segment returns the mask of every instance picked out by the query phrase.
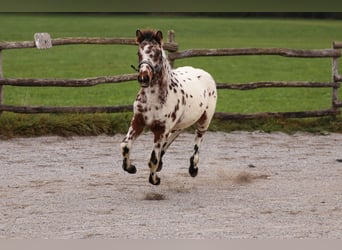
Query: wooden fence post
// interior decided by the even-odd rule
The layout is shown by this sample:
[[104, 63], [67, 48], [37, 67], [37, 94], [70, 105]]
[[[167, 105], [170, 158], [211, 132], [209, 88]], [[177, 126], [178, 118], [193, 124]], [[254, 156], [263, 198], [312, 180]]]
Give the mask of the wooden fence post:
[[[338, 100], [338, 92], [339, 86], [335, 86], [332, 90], [332, 109], [337, 112], [338, 112], [340, 105], [341, 105]], [[339, 82], [338, 64], [338, 57], [333, 57], [332, 60], [332, 81], [335, 82]], [[337, 49], [339, 47], [335, 45], [335, 42], [333, 42], [333, 49]]]
[[[3, 77], [2, 61], [2, 51], [0, 48], [0, 79], [4, 78]], [[3, 85], [0, 85], [0, 105], [4, 104], [3, 103]], [[2, 112], [1, 110], [0, 113], [0, 117], [2, 113]]]
[[[170, 43], [174, 43], [175, 41], [175, 34], [174, 30], [169, 30], [168, 33], [168, 42]], [[174, 67], [174, 59], [167, 58], [169, 59], [169, 62], [172, 68]]]

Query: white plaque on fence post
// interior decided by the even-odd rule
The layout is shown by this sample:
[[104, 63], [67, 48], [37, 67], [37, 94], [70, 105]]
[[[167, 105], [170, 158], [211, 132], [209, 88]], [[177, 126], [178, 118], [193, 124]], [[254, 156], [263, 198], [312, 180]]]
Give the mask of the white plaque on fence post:
[[34, 34], [35, 44], [38, 49], [47, 49], [52, 47], [51, 38], [49, 34], [47, 33], [36, 33]]

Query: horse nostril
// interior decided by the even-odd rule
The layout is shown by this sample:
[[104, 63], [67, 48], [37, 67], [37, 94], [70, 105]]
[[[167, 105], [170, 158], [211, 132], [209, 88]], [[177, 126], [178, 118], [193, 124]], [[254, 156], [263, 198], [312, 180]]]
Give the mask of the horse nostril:
[[143, 82], [148, 83], [149, 81], [149, 76], [147, 74], [143, 80]]
[[147, 75], [144, 76], [140, 75], [138, 77], [138, 82], [143, 83], [149, 83], [149, 76]]

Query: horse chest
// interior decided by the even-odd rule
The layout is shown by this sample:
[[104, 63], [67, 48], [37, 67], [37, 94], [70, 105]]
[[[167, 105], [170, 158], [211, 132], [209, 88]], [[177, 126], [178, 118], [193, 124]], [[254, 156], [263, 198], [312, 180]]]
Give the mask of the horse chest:
[[134, 112], [142, 114], [145, 123], [148, 127], [155, 122], [160, 122], [168, 124], [172, 124], [177, 122], [183, 111], [182, 107], [181, 100], [175, 93], [169, 93], [165, 102], [162, 102], [158, 96], [154, 95], [157, 91], [142, 91], [142, 93], [139, 93], [136, 100], [134, 104]]

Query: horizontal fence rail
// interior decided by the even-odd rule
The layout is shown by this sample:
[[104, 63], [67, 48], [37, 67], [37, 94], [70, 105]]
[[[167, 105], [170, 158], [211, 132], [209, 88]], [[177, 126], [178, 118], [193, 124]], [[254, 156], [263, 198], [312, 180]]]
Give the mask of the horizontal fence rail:
[[0, 111], [4, 111], [17, 113], [32, 114], [53, 113], [57, 114], [58, 113], [112, 113], [125, 112], [129, 112], [133, 111], [133, 105], [112, 106], [100, 107], [88, 107], [84, 106], [78, 107], [57, 107], [35, 106], [20, 106], [4, 105], [0, 105]]
[[[217, 89], [245, 90], [249, 90], [261, 88], [282, 88], [286, 87], [299, 88], [332, 88], [332, 105], [331, 109], [294, 112], [263, 112], [250, 114], [230, 113], [215, 112], [215, 118], [226, 120], [235, 120], [276, 117], [279, 118], [298, 118], [328, 116], [334, 116], [340, 113], [342, 102], [338, 98], [338, 91], [342, 77], [338, 72], [338, 60], [341, 56], [342, 42], [334, 41], [331, 49], [320, 49], [312, 50], [281, 48], [231, 48], [209, 49], [191, 49], [182, 51], [178, 51], [178, 45], [174, 39], [174, 32], [169, 30], [167, 42], [163, 45], [164, 49], [168, 51], [168, 55], [171, 65], [177, 60], [185, 58], [207, 56], [264, 56], [262, 55], [305, 58], [332, 58], [332, 82], [317, 82], [307, 81], [297, 82], [269, 81], [242, 83], [217, 83]], [[135, 80], [138, 74], [127, 74], [115, 76], [101, 76], [92, 78], [76, 79], [53, 79], [21, 78], [4, 78], [2, 70], [2, 50], [9, 49], [38, 48], [49, 48], [54, 46], [87, 44], [102, 45], [137, 45], [135, 38], [100, 38], [96, 37], [92, 38], [81, 37], [77, 38], [63, 38], [51, 39], [49, 34], [45, 33], [38, 33], [34, 35], [42, 41], [4, 42], [0, 42], [0, 114], [5, 111], [8, 112], [33, 114], [46, 113], [102, 113], [129, 112], [133, 110], [133, 105], [86, 107], [88, 106], [73, 107], [22, 106], [8, 105], [3, 104], [3, 85], [23, 87], [90, 87], [102, 84], [120, 83]]]
[[336, 82], [292, 82], [270, 81], [264, 82], [240, 83], [229, 84], [225, 83], [217, 83], [217, 89], [223, 89], [244, 90], [248, 90], [260, 88], [267, 88], [271, 87], [276, 88], [282, 87], [280, 88], [287, 87], [310, 87], [315, 88], [340, 87], [340, 83]]
[[105, 76], [92, 78], [78, 79], [36, 79], [32, 78], [5, 79], [7, 78], [0, 79], [0, 84], [3, 85], [17, 86], [46, 87], [88, 87], [106, 83], [119, 83], [129, 81], [136, 80], [138, 75], [137, 73], [133, 74], [128, 74], [116, 76]]
[[305, 118], [312, 117], [333, 116], [338, 114], [338, 112], [337, 112], [332, 109], [327, 109], [325, 110], [308, 111], [290, 112], [264, 112], [249, 114], [226, 113], [220, 112], [216, 112], [214, 116], [215, 118], [223, 120], [237, 120], [248, 119], [269, 118]]
[[338, 49], [342, 49], [342, 42], [340, 41], [334, 41], [333, 44], [333, 48]]
[[[51, 39], [51, 46], [72, 45], [88, 44], [107, 45], [115, 45], [113, 44], [122, 45], [137, 45], [135, 38], [99, 38], [93, 37], [95, 38], [78, 37], [80, 38], [63, 38]], [[23, 41], [21, 42], [0, 42], [0, 50], [7, 49], [11, 49], [32, 48], [37, 48], [35, 41]], [[178, 51], [178, 44], [171, 42], [166, 42], [162, 47], [170, 52]]]
[[210, 56], [240, 56], [263, 55], [277, 55], [287, 57], [317, 58], [334, 57], [341, 57], [341, 51], [336, 49], [307, 50], [292, 49], [284, 48], [223, 48], [221, 49], [192, 49], [183, 51], [175, 52], [169, 55], [169, 59], [173, 60], [191, 57]]

